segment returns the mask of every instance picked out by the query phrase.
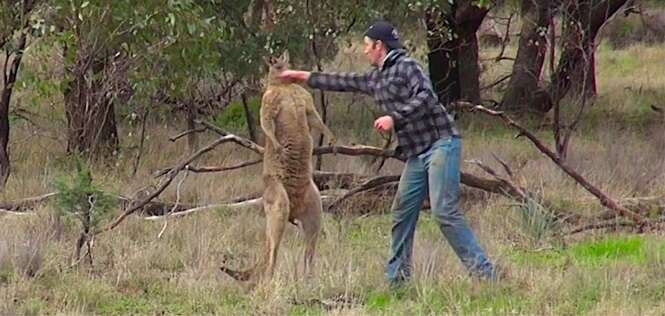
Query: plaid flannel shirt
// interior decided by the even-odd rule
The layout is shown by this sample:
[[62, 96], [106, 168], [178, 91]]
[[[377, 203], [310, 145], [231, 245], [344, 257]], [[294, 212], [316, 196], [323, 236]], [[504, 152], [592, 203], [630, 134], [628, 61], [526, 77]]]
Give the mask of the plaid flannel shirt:
[[431, 81], [416, 60], [406, 56], [404, 50], [392, 50], [388, 55], [381, 69], [375, 69], [366, 73], [327, 73], [313, 72], [307, 82], [310, 87], [324, 90], [358, 92], [364, 93], [372, 96], [384, 112], [393, 118], [395, 131], [398, 139], [397, 154], [403, 157], [409, 158], [417, 155], [430, 148], [432, 144], [441, 138], [449, 136], [459, 136], [452, 117], [447, 112], [445, 108], [439, 103], [437, 95], [433, 90]]

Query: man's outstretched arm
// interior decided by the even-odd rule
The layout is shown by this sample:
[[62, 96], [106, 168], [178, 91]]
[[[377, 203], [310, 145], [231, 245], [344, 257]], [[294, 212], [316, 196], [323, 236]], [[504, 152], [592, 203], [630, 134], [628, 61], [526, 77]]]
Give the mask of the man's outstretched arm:
[[283, 80], [290, 82], [306, 83], [309, 87], [323, 90], [349, 92], [359, 92], [367, 94], [371, 92], [370, 90], [371, 72], [362, 74], [356, 73], [330, 73], [314, 72], [291, 70], [284, 70], [278, 77]]

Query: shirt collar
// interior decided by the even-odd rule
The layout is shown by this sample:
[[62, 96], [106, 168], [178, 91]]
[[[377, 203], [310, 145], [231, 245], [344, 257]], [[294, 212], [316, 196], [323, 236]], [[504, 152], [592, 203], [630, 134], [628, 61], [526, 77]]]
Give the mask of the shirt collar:
[[403, 49], [394, 49], [390, 51], [389, 51], [387, 55], [384, 58], [380, 70], [383, 70], [392, 65], [398, 58], [406, 53], [407, 52]]

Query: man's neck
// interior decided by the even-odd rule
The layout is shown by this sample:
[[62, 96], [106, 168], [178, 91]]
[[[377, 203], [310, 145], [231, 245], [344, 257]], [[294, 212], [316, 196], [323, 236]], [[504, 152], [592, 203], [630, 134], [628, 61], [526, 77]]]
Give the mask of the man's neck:
[[383, 57], [381, 57], [377, 65], [378, 68], [381, 69], [383, 68], [383, 66], [387, 59], [389, 53], [387, 50], [384, 55], [383, 53]]

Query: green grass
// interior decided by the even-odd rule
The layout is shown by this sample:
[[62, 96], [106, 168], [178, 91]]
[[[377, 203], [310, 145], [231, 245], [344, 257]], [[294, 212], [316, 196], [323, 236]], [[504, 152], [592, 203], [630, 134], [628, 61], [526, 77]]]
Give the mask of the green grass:
[[[647, 263], [648, 254], [646, 241], [640, 237], [618, 237], [599, 240], [594, 240], [582, 242], [565, 249], [547, 250], [535, 252], [531, 251], [517, 251], [512, 254], [514, 262], [524, 266], [531, 265], [539, 267], [561, 267], [565, 265], [569, 265], [585, 267], [599, 267], [611, 264], [620, 263], [635, 265], [643, 265]], [[657, 254], [665, 244], [657, 243], [653, 254]]]
[[574, 261], [581, 265], [594, 266], [598, 266], [615, 262], [624, 262], [637, 265], [643, 265], [646, 261], [646, 253], [644, 240], [638, 237], [628, 237], [617, 239], [608, 239], [596, 242], [585, 243], [577, 244], [570, 248], [570, 253]]

